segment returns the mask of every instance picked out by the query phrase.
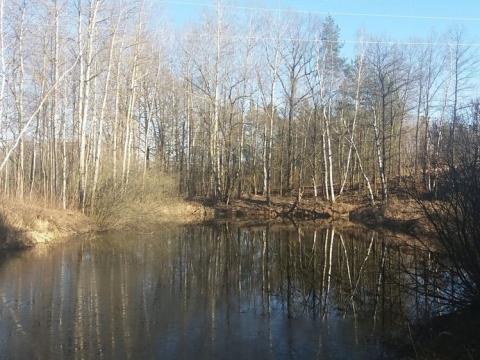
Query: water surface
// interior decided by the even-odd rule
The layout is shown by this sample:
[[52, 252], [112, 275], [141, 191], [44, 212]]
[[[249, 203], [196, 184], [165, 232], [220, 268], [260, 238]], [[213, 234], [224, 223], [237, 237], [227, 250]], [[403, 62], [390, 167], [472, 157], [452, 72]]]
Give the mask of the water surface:
[[0, 261], [0, 358], [4, 359], [212, 359], [277, 359], [281, 358], [356, 359], [390, 358], [395, 356], [382, 345], [384, 337], [399, 332], [406, 316], [422, 317], [433, 305], [422, 296], [405, 290], [413, 272], [420, 274], [427, 264], [424, 256], [410, 246], [402, 246], [374, 231], [361, 228], [304, 228], [297, 226], [243, 228], [230, 224], [212, 226], [190, 226], [156, 231], [148, 234], [108, 233], [49, 247], [41, 247], [9, 256]]

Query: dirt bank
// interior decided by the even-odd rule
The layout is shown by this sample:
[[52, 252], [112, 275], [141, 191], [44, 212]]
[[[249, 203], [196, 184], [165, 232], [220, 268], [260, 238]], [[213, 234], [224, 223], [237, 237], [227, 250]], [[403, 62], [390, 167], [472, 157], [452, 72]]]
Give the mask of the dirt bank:
[[312, 199], [302, 199], [299, 204], [295, 197], [272, 197], [270, 204], [267, 204], [265, 197], [261, 196], [252, 196], [233, 200], [228, 204], [214, 204], [216, 218], [226, 218], [230, 217], [239, 218], [259, 218], [263, 219], [282, 218], [287, 218], [303, 220], [328, 219], [348, 219], [348, 215], [356, 206], [342, 202], [338, 202], [332, 206], [329, 202], [318, 200], [316, 202]]
[[346, 197], [340, 198], [334, 204], [324, 201], [309, 199], [302, 199], [299, 204], [295, 197], [273, 197], [269, 205], [263, 196], [252, 196], [252, 197], [235, 200], [228, 204], [218, 204], [214, 206], [216, 218], [259, 219], [290, 218], [294, 220], [315, 220], [322, 219], [330, 221], [349, 221], [376, 228], [381, 228], [387, 231], [400, 232], [415, 236], [431, 236], [431, 228], [415, 200], [406, 198], [392, 197], [387, 207], [383, 210], [379, 206], [373, 207], [366, 201]]

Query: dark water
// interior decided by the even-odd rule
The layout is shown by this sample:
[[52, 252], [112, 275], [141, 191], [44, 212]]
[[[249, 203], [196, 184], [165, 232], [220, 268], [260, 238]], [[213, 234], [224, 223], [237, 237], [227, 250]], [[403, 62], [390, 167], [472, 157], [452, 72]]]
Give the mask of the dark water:
[[289, 358], [350, 359], [392, 358], [394, 354], [382, 345], [385, 337], [401, 333], [406, 317], [422, 317], [435, 305], [422, 294], [405, 290], [412, 278], [431, 266], [428, 257], [409, 246], [399, 246], [375, 232], [363, 229], [277, 227], [239, 228], [233, 225], [195, 226], [160, 231], [150, 234], [106, 234], [50, 247], [41, 247], [8, 257], [0, 261], [0, 359], [268, 359]]

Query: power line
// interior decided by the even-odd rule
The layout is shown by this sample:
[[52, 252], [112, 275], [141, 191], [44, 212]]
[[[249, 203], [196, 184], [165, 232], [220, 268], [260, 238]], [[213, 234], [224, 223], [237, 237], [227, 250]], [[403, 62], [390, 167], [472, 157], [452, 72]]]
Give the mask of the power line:
[[[453, 42], [426, 42], [418, 41], [420, 42], [410, 41], [364, 40], [331, 40], [311, 38], [278, 37], [250, 36], [228, 35], [223, 35], [222, 39], [238, 41], [252, 41], [250, 40], [259, 41], [269, 41], [274, 42], [274, 41], [297, 42], [328, 43], [351, 44], [376, 45], [374, 44], [383, 45], [393, 45], [416, 46], [449, 46], [453, 47], [457, 46], [462, 47], [480, 47], [480, 43], [472, 42], [461, 42], [457, 43]], [[206, 34], [203, 37], [209, 38], [211, 35]], [[199, 37], [202, 36], [201, 34], [195, 36]]]
[[[343, 12], [339, 12], [333, 11], [329, 12], [325, 11], [317, 11], [297, 10], [282, 8], [253, 7], [247, 6], [222, 4], [221, 7], [242, 10], [265, 12], [278, 12], [307, 14], [308, 15], [312, 14], [325, 15], [349, 17], [362, 17], [400, 19], [429, 20], [454, 21], [475, 22], [480, 22], [480, 17], [454, 17], [444, 16], [422, 15], [409, 15], [393, 14], [371, 13]], [[161, 3], [190, 6], [209, 7], [213, 8], [217, 6], [214, 4], [177, 0], [163, 0], [159, 2]]]
[[[452, 42], [405, 41], [373, 40], [342, 40], [336, 41], [313, 38], [274, 37], [252, 36], [237, 36], [223, 36], [224, 39], [243, 41], [262, 41], [310, 42], [317, 43], [321, 42], [346, 44], [379, 45], [392, 45], [415, 46], [443, 46], [476, 47], [480, 47], [480, 42], [462, 42], [458, 43]], [[476, 21], [480, 21], [480, 18], [452, 17], [426, 16], [417, 16], [380, 14], [360, 13], [327, 12], [315, 11], [294, 10], [278, 8], [252, 7], [236, 5], [223, 5], [222, 3], [221, 7], [226, 8], [230, 8], [240, 10], [258, 11], [279, 12], [289, 12], [309, 14], [334, 15], [337, 16], [355, 16], [376, 17], [399, 18], [422, 19], [453, 20]], [[161, 3], [174, 4], [189, 6], [198, 6], [203, 7], [216, 8], [216, 4], [210, 3], [206, 3], [178, 0], [162, 0]]]

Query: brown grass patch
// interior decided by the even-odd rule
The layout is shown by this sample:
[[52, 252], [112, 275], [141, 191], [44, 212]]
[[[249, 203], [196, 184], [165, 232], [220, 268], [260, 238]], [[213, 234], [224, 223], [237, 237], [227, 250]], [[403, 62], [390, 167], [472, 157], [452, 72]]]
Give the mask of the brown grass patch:
[[70, 210], [62, 210], [44, 207], [34, 202], [18, 201], [0, 199], [0, 249], [22, 248], [42, 243], [50, 242], [74, 235], [92, 231], [96, 229], [91, 220], [79, 212]]
[[126, 187], [119, 186], [115, 187], [107, 184], [99, 191], [92, 217], [101, 229], [144, 229], [169, 222], [178, 223], [186, 223], [199, 222], [210, 218], [214, 215], [212, 211], [198, 203], [185, 201], [179, 196], [177, 187], [178, 179], [166, 175], [157, 174], [149, 175], [145, 178], [132, 179]]

